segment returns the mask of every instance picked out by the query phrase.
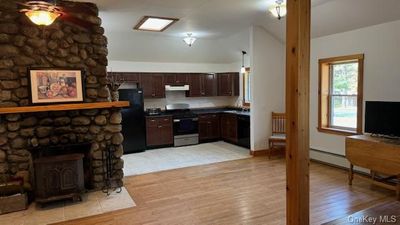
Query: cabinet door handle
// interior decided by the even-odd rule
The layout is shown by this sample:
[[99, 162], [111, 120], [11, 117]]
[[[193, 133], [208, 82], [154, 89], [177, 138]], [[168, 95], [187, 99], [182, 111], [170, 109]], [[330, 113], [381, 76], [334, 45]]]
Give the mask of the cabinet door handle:
[[169, 119], [164, 119], [164, 121], [169, 121]]
[[164, 126], [158, 126], [158, 128], [162, 128]]
[[149, 121], [154, 122], [156, 121], [153, 119]]

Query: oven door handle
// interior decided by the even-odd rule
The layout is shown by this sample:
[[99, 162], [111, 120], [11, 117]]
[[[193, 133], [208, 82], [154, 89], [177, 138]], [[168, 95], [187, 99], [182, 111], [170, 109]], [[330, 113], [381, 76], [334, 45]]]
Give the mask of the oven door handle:
[[198, 118], [190, 118], [188, 119], [174, 119], [173, 122], [179, 122], [183, 120], [189, 120], [194, 121], [198, 121]]

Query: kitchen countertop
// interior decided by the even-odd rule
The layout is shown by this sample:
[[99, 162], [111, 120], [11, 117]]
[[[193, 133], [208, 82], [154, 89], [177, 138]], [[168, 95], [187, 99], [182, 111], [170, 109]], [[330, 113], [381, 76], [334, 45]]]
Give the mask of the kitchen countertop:
[[172, 117], [172, 114], [168, 114], [164, 112], [160, 113], [162, 114], [153, 115], [149, 115], [146, 113], [145, 112], [145, 117], [153, 118], [162, 117]]
[[[229, 107], [225, 107], [223, 108], [200, 108], [190, 109], [193, 113], [198, 115], [207, 114], [212, 114], [225, 113], [234, 114], [240, 116], [250, 116], [250, 112], [248, 111], [241, 111], [243, 110], [239, 108]], [[161, 114], [155, 115], [150, 115], [146, 114], [146, 117], [159, 117], [172, 116], [171, 114], [167, 113], [164, 111], [162, 111]]]
[[[191, 111], [195, 114], [199, 115], [206, 114], [215, 114], [224, 113], [233, 114], [241, 116], [250, 116], [250, 112], [248, 111], [242, 111], [241, 109], [229, 107], [224, 107], [226, 108], [199, 108], [191, 109]], [[171, 114], [167, 113], [164, 112], [166, 111], [162, 111], [161, 114], [155, 115], [150, 115], [146, 114], [146, 117], [155, 117], [153, 118], [159, 117], [172, 116]]]
[[229, 108], [209, 108], [207, 109], [192, 109], [192, 112], [199, 115], [204, 114], [208, 114], [225, 113], [238, 115], [245, 116], [250, 116], [250, 112], [248, 111], [242, 111], [241, 109]]

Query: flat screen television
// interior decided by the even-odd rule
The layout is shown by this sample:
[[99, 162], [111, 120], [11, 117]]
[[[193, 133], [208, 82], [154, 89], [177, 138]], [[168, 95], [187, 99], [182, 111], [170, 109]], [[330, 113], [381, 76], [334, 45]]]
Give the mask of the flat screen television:
[[366, 101], [365, 118], [365, 132], [368, 133], [374, 134], [400, 137], [400, 102], [394, 102], [372, 101]]

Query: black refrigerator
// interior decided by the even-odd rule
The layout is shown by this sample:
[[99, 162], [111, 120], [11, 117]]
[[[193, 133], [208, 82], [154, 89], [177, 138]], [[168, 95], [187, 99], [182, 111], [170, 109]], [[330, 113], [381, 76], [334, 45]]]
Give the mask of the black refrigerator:
[[143, 89], [119, 89], [119, 101], [130, 101], [130, 107], [122, 109], [122, 132], [124, 136], [123, 149], [124, 147], [124, 154], [136, 153], [145, 151], [146, 147], [146, 138], [145, 117], [143, 95]]

